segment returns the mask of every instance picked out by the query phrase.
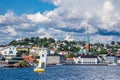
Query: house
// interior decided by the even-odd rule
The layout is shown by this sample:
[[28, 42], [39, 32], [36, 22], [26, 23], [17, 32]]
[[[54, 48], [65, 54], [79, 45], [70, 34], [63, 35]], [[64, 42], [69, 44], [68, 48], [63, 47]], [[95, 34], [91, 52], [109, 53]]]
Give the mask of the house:
[[22, 55], [22, 57], [25, 61], [29, 62], [33, 62], [37, 60], [32, 56]]
[[0, 60], [2, 60], [2, 52], [0, 52]]
[[117, 57], [114, 55], [109, 55], [111, 54], [107, 55], [106, 55], [105, 59], [105, 63], [109, 64], [110, 63], [117, 63]]
[[80, 59], [82, 65], [83, 64], [97, 64], [98, 63], [98, 59], [97, 56], [93, 55], [81, 55], [81, 61]]
[[37, 47], [32, 47], [31, 49], [30, 47], [29, 54], [30, 55], [38, 56], [39, 54], [39, 49], [41, 48]]
[[115, 54], [115, 55], [117, 58], [117, 63], [120, 64], [120, 54]]
[[16, 56], [17, 50], [16, 52], [16, 47], [12, 46], [6, 46], [8, 47], [4, 47], [0, 49], [1, 52], [3, 56]]
[[91, 52], [90, 54], [88, 50], [83, 48], [82, 46], [81, 49], [78, 53], [77, 55], [78, 57], [77, 61], [79, 61], [76, 63], [81, 64], [97, 64], [98, 62], [98, 57], [96, 55], [92, 55]]
[[72, 53], [69, 51], [60, 51], [59, 54], [62, 55], [68, 55]]
[[50, 54], [55, 54], [55, 50], [56, 51], [53, 47], [51, 50], [50, 48]]
[[50, 56], [47, 56], [47, 65], [53, 65], [57, 64], [64, 63], [64, 57], [62, 56], [57, 55], [59, 56], [55, 55], [57, 56], [48, 55]]
[[20, 57], [17, 57], [17, 53], [16, 48], [15, 46], [6, 46], [8, 47], [4, 47], [0, 49], [0, 51], [2, 55], [2, 61], [7, 64], [13, 64], [20, 61], [21, 60], [23, 60], [23, 58], [19, 56]]

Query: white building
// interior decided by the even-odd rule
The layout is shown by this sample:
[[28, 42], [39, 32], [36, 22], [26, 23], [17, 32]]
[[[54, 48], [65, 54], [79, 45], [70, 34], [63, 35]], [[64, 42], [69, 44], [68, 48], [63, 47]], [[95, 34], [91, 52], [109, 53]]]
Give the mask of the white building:
[[69, 51], [61, 51], [57, 54], [63, 55], [67, 55], [72, 53]]
[[16, 56], [17, 50], [16, 52], [16, 47], [12, 46], [8, 46], [6, 47], [0, 49], [0, 50], [3, 56]]
[[114, 55], [107, 55], [105, 58], [105, 62], [109, 64], [110, 63], [117, 63], [117, 57]]
[[81, 56], [80, 62], [82, 63], [80, 64], [97, 64], [98, 63], [98, 59], [97, 56], [89, 55], [85, 55]]
[[55, 49], [50, 49], [50, 54], [55, 54]]

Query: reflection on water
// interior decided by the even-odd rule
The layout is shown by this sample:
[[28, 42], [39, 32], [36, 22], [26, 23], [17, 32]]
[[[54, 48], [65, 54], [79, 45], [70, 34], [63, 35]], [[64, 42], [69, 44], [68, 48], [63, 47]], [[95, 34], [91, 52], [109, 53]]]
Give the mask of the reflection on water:
[[119, 77], [120, 71], [120, 66], [55, 66], [51, 67], [47, 67], [46, 69], [46, 72], [44, 73], [37, 73], [33, 72], [33, 68], [11, 68], [13, 69], [9, 68], [0, 68], [0, 80], [120, 80], [120, 75]]

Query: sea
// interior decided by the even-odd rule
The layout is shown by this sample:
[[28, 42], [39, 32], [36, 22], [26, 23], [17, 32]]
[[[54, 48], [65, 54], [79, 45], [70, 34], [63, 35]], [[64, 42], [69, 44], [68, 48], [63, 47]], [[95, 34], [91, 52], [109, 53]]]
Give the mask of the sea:
[[0, 80], [120, 80], [120, 66], [88, 66], [72, 65], [60, 65], [58, 66], [53, 66], [47, 67], [45, 72], [43, 73], [37, 73], [33, 72], [34, 67], [26, 68], [0, 68]]

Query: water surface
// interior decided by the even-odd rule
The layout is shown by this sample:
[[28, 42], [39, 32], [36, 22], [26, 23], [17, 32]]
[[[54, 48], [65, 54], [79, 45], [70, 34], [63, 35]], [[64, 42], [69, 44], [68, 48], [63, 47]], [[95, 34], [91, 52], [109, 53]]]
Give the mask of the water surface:
[[46, 68], [46, 72], [42, 73], [37, 73], [33, 72], [33, 68], [0, 68], [0, 80], [120, 80], [120, 66], [81, 66], [77, 65], [77, 66], [72, 65], [74, 66], [70, 66], [66, 65], [68, 66], [58, 66], [48, 67]]

